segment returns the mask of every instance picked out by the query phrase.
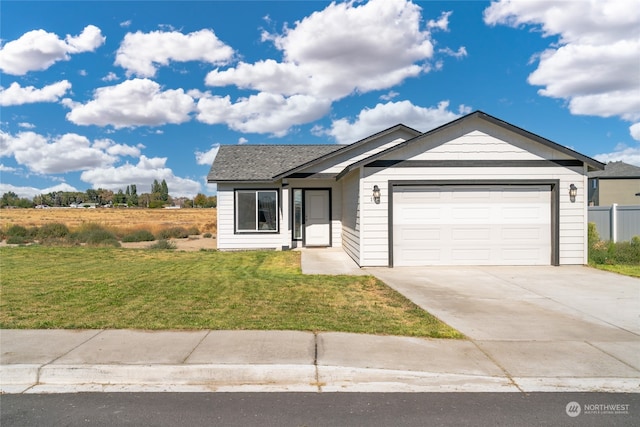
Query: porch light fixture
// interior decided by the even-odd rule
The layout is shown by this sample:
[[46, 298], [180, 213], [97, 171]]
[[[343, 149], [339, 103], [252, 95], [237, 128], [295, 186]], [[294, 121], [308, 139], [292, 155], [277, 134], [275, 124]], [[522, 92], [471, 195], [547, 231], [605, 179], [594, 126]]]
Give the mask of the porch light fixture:
[[572, 183], [570, 186], [569, 192], [570, 200], [573, 204], [575, 202], [577, 194], [577, 187]]
[[375, 204], [379, 204], [380, 202], [381, 193], [379, 188], [378, 185], [374, 185], [373, 190], [373, 200]]

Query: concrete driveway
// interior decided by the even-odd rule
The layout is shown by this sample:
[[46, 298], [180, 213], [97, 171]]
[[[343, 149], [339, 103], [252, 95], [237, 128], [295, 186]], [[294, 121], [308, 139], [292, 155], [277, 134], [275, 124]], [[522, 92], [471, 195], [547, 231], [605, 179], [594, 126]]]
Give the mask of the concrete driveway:
[[640, 280], [581, 266], [537, 267], [445, 267], [369, 268], [363, 270], [376, 276], [393, 288], [438, 318], [461, 331], [519, 384], [526, 384], [527, 378], [538, 381], [546, 377], [564, 377], [567, 381], [590, 378], [637, 378], [640, 391]]

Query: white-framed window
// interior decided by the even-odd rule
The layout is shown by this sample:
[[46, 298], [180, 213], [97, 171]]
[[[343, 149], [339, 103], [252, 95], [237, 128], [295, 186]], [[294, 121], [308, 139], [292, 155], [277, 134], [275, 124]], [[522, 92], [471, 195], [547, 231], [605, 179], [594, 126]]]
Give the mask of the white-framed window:
[[278, 232], [279, 219], [278, 216], [278, 190], [235, 190], [235, 218], [236, 232], [241, 233], [271, 233]]

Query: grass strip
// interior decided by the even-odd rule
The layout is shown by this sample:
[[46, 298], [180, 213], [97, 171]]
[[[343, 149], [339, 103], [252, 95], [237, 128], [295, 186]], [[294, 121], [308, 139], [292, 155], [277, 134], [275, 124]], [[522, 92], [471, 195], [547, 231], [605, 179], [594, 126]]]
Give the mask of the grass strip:
[[600, 264], [590, 263], [590, 266], [602, 270], [612, 272], [632, 277], [636, 277], [640, 278], [640, 265], [624, 264], [616, 264], [612, 265], [606, 264]]
[[300, 269], [300, 254], [296, 252], [221, 252], [211, 251], [189, 252], [156, 251], [108, 248], [30, 246], [17, 248], [0, 248], [0, 328], [33, 328], [94, 329], [98, 328], [167, 330], [200, 329], [231, 330], [279, 330], [332, 331], [424, 337], [461, 338], [461, 334], [423, 310], [372, 276], [336, 276], [302, 275]]

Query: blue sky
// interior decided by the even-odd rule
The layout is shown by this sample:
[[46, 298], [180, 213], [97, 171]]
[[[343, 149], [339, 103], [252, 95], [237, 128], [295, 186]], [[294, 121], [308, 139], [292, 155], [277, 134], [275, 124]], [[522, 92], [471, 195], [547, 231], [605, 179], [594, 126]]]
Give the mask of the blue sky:
[[424, 132], [477, 109], [602, 161], [622, 160], [640, 166], [640, 0], [544, 1], [428, 1], [380, 0], [345, 2], [303, 1], [1, 1], [0, 6], [0, 192], [13, 191], [25, 198], [52, 191], [84, 191], [89, 188], [123, 189], [135, 183], [139, 193], [149, 191], [154, 179], [167, 181], [172, 196], [193, 196], [198, 193], [215, 194], [215, 187], [206, 184], [206, 174], [220, 144], [350, 143], [401, 122]]

